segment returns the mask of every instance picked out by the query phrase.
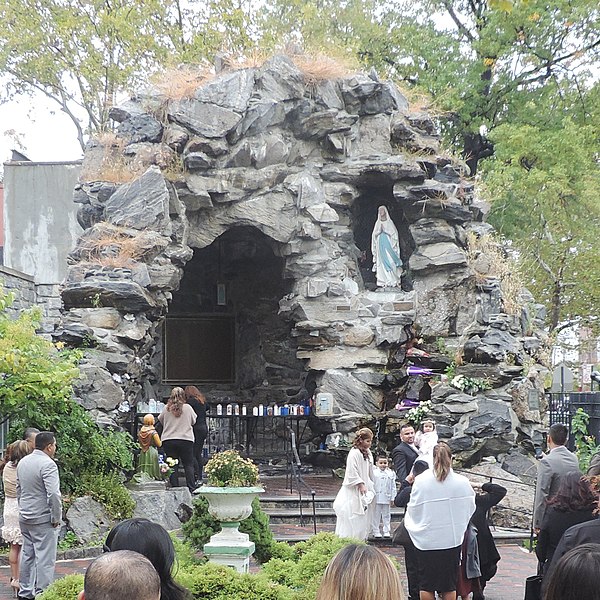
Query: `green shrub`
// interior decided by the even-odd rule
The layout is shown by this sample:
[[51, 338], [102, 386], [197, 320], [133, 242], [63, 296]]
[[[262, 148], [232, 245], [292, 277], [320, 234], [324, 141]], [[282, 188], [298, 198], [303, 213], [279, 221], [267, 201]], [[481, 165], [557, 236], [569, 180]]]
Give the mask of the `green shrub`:
[[286, 560], [275, 558], [263, 565], [259, 578], [265, 578], [298, 591], [303, 598], [314, 598], [326, 566], [334, 555], [342, 548], [351, 543], [364, 543], [357, 540], [346, 538], [340, 538], [332, 533], [320, 533], [303, 542], [297, 544], [292, 548], [293, 556]]
[[572, 417], [571, 428], [571, 434], [575, 441], [575, 453], [578, 458], [580, 470], [584, 473], [587, 472], [592, 457], [596, 452], [600, 450], [600, 446], [596, 445], [594, 436], [589, 434], [589, 416], [580, 406]]
[[174, 532], [170, 532], [170, 536], [173, 542], [176, 554], [177, 561], [176, 570], [180, 570], [185, 571], [191, 569], [200, 564], [204, 564], [207, 560], [198, 557], [195, 550], [187, 541], [183, 540]]
[[60, 579], [55, 580], [42, 594], [37, 596], [37, 600], [75, 600], [84, 587], [84, 575], [80, 574], [74, 574], [72, 575], [68, 575]]
[[289, 543], [285, 542], [274, 541], [271, 546], [271, 559], [277, 559], [288, 560], [293, 559], [295, 555], [293, 547]]
[[177, 576], [177, 581], [191, 592], [194, 599], [227, 600], [300, 600], [293, 591], [285, 587], [251, 574], [239, 574], [233, 569], [209, 562], [204, 565], [180, 572]]
[[103, 505], [110, 517], [117, 520], [132, 518], [135, 507], [135, 502], [121, 480], [118, 473], [115, 472], [107, 474], [99, 473], [94, 474], [86, 473], [82, 476], [76, 490], [79, 495], [88, 495], [98, 502]]
[[0, 404], [3, 416], [10, 419], [11, 426], [8, 442], [21, 438], [24, 428], [31, 426], [55, 432], [58, 444], [57, 461], [61, 479], [61, 490], [67, 494], [74, 492], [83, 473], [106, 473], [116, 470], [129, 470], [133, 468], [132, 452], [134, 444], [130, 434], [100, 429], [84, 408], [73, 399], [73, 384], [80, 374], [78, 365], [83, 353], [67, 350], [61, 342], [54, 344], [35, 333], [40, 324], [41, 310], [35, 309], [22, 311], [17, 319], [9, 318], [5, 310], [12, 303], [12, 294], [6, 294], [0, 287], [0, 373], [4, 374], [0, 380]]
[[[251, 541], [255, 543], [256, 548], [254, 556], [258, 562], [266, 562], [271, 558], [274, 541], [269, 525], [269, 517], [261, 510], [259, 501], [255, 498], [252, 504], [252, 515], [240, 523], [239, 530], [249, 535]], [[185, 540], [198, 550], [202, 550], [204, 545], [209, 541], [211, 536], [221, 530], [220, 523], [208, 513], [208, 502], [203, 496], [194, 500], [192, 518], [182, 526]]]

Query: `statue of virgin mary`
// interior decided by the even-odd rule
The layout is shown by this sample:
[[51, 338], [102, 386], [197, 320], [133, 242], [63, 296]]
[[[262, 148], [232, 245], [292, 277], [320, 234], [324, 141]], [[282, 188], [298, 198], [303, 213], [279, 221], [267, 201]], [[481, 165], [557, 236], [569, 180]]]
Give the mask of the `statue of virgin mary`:
[[372, 243], [371, 247], [373, 256], [373, 270], [376, 274], [377, 286], [382, 287], [396, 287], [401, 284], [402, 266], [402, 262], [400, 256], [398, 232], [385, 206], [378, 207], [378, 217], [372, 233]]

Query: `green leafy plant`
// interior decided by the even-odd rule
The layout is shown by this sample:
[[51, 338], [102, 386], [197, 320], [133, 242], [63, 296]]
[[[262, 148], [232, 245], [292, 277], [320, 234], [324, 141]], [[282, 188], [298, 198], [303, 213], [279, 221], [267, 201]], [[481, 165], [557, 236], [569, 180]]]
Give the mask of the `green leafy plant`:
[[578, 408], [572, 418], [571, 425], [571, 435], [573, 435], [575, 442], [575, 452], [579, 461], [580, 469], [583, 473], [587, 472], [591, 458], [600, 448], [595, 442], [594, 436], [590, 435], [588, 431], [589, 416], [582, 408]]
[[364, 543], [350, 538], [340, 538], [333, 533], [328, 532], [315, 535], [305, 542], [301, 542], [295, 545], [292, 550], [292, 556], [286, 559], [275, 558], [264, 565], [259, 576], [292, 588], [300, 592], [299, 596], [303, 598], [314, 598], [327, 564], [338, 551], [350, 543]]
[[455, 361], [452, 361], [445, 370], [444, 373], [448, 379], [448, 380], [452, 380], [456, 375], [456, 370], [457, 366]]
[[218, 487], [252, 487], [258, 484], [259, 479], [257, 466], [249, 459], [245, 459], [236, 450], [229, 450], [215, 454], [206, 465], [205, 470], [208, 480], [208, 485]]
[[[261, 509], [258, 499], [254, 499], [252, 505], [252, 514], [240, 523], [239, 530], [249, 535], [251, 541], [255, 542], [256, 548], [254, 555], [259, 562], [267, 562], [272, 556], [274, 540], [269, 525], [269, 517]], [[201, 496], [194, 500], [192, 517], [182, 526], [185, 540], [200, 551], [210, 538], [221, 529], [219, 522], [208, 513], [208, 501]]]
[[58, 550], [63, 551], [68, 550], [72, 548], [79, 547], [80, 543], [76, 535], [73, 531], [67, 531], [62, 539], [58, 543]]
[[36, 309], [22, 311], [16, 319], [10, 318], [5, 311], [12, 301], [12, 295], [0, 290], [0, 414], [10, 419], [11, 427], [7, 441], [20, 439], [25, 427], [31, 426], [55, 432], [58, 444], [57, 459], [61, 480], [61, 489], [67, 494], [72, 493], [79, 485], [82, 476], [88, 473], [94, 475], [119, 470], [130, 470], [133, 466], [133, 440], [129, 434], [108, 429], [101, 430], [86, 411], [73, 397], [73, 385], [79, 374], [78, 364], [82, 354], [78, 351], [67, 350], [61, 342], [55, 344], [36, 334], [40, 322], [41, 312]]
[[188, 570], [180, 570], [176, 576], [177, 582], [190, 591], [194, 599], [229, 600], [294, 600], [298, 598], [293, 590], [264, 578], [251, 574], [240, 574], [228, 567], [209, 562], [201, 566]]
[[41, 594], [35, 597], [39, 600], [74, 600], [83, 589], [84, 585], [84, 574], [72, 574], [56, 580]]
[[88, 495], [103, 505], [109, 515], [113, 518], [118, 520], [132, 517], [135, 506], [135, 502], [128, 491], [125, 487], [118, 473], [114, 472], [110, 473], [87, 473], [82, 476], [77, 492], [82, 495]]

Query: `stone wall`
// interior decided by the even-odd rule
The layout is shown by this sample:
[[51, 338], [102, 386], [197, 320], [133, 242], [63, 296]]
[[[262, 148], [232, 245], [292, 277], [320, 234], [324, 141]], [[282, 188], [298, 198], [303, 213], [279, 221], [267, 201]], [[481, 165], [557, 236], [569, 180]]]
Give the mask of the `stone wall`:
[[[539, 443], [543, 410], [540, 359], [542, 312], [525, 290], [521, 293], [519, 310], [508, 311], [498, 276], [467, 252], [468, 236], [483, 237], [492, 229], [482, 221], [488, 208], [476, 196], [463, 164], [441, 152], [434, 119], [413, 108], [392, 84], [358, 72], [335, 80], [312, 80], [287, 57], [276, 56], [261, 67], [226, 71], [197, 89], [193, 97], [173, 101], [150, 89], [110, 112], [125, 146], [121, 161], [141, 174], [130, 183], [83, 182], [75, 192], [79, 221], [84, 231], [72, 253], [62, 295], [66, 310], [57, 339], [89, 346], [77, 395], [101, 422], [116, 418], [116, 406], [126, 398], [131, 404], [164, 395], [161, 333], [166, 315], [228, 312], [236, 318], [238, 377], [227, 383], [198, 383], [213, 402], [228, 398], [249, 404], [296, 401], [319, 391], [334, 394], [333, 417], [310, 422], [316, 436], [332, 431], [351, 433], [359, 424], [370, 424], [388, 444], [404, 413], [393, 408], [400, 400], [431, 400], [440, 431], [466, 463]], [[380, 205], [386, 206], [398, 229], [404, 272], [400, 288], [377, 288], [371, 268], [370, 234]], [[439, 374], [450, 365], [453, 355], [460, 358], [456, 373], [485, 380], [491, 388], [473, 394], [410, 372], [408, 366], [428, 368]], [[85, 156], [84, 170], [95, 171], [109, 149], [93, 142]], [[224, 306], [215, 305], [212, 294], [219, 279], [226, 279], [229, 293]]]
[[41, 332], [47, 334], [53, 332], [61, 317], [61, 311], [62, 303], [58, 284], [53, 285], [45, 284], [36, 284], [32, 277], [8, 267], [0, 267], [0, 277], [4, 290], [14, 294], [14, 302], [7, 310], [8, 314], [15, 317], [23, 310], [36, 306], [42, 310], [42, 321]]

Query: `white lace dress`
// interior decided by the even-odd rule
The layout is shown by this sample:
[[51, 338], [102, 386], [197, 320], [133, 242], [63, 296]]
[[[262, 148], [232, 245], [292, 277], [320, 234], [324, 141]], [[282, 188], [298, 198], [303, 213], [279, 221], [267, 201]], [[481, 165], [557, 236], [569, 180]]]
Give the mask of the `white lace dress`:
[[3, 539], [8, 543], [22, 545], [23, 539], [19, 524], [19, 512], [16, 494], [16, 466], [10, 461], [5, 467], [2, 476], [4, 485], [5, 499], [3, 513], [4, 524], [0, 532]]

